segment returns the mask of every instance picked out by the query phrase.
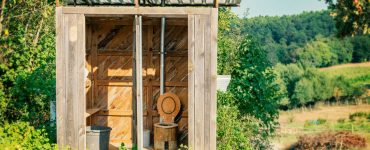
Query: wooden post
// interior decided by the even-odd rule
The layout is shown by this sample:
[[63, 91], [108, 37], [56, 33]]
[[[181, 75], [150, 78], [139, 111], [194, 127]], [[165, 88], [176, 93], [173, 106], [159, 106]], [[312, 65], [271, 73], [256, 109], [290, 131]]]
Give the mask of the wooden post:
[[214, 8], [218, 8], [219, 6], [219, 0], [214, 0]]
[[137, 85], [136, 87], [137, 117], [137, 142], [138, 150], [142, 150], [143, 148], [143, 92], [142, 65], [142, 16], [138, 15], [135, 15], [135, 28], [136, 28], [135, 32], [136, 38], [135, 42], [136, 46], [136, 81]]
[[61, 14], [61, 9], [60, 7], [56, 9], [56, 22], [57, 44], [56, 48], [57, 56], [56, 65], [57, 69], [56, 76], [57, 80], [56, 83], [57, 119], [57, 132], [58, 136], [57, 141], [63, 150], [63, 146], [67, 146], [73, 149], [86, 149], [86, 134], [85, 130], [86, 126], [86, 120], [84, 115], [86, 110], [85, 80], [84, 72], [85, 64], [85, 16], [82, 14]]
[[218, 27], [218, 9], [216, 8], [211, 10], [211, 34], [210, 38], [211, 46], [210, 52], [211, 50], [210, 63], [211, 63], [210, 68], [210, 76], [211, 80], [210, 87], [210, 127], [209, 125], [210, 131], [210, 150], [216, 150], [217, 141], [216, 137], [217, 137], [216, 133], [217, 117], [216, 119], [217, 109], [217, 59], [217, 47]]
[[135, 4], [135, 8], [138, 8], [139, 6], [139, 0], [135, 0], [134, 2]]
[[56, 0], [56, 7], [59, 7], [59, 0]]

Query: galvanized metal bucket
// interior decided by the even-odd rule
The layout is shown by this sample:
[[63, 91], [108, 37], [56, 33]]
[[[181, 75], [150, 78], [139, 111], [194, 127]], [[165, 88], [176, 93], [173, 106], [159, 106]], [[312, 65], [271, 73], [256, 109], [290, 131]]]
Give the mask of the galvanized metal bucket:
[[86, 148], [90, 150], [108, 150], [109, 148], [109, 142], [110, 132], [112, 129], [113, 128], [102, 126], [88, 126], [86, 129]]

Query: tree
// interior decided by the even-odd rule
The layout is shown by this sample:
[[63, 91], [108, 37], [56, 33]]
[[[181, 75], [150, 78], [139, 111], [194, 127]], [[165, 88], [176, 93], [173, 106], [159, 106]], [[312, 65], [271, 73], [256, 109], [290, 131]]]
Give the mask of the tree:
[[370, 34], [370, 12], [369, 14], [370, 8], [370, 1], [368, 0], [327, 0], [325, 1], [329, 4], [329, 8], [331, 11], [333, 16], [335, 17], [336, 27], [338, 31], [337, 35], [340, 37], [349, 36], [349, 35], [353, 36], [355, 35]]
[[[356, 62], [370, 60], [370, 50], [370, 45], [368, 41], [370, 41], [370, 36], [368, 35], [342, 38], [337, 38], [335, 35], [337, 31], [334, 18], [330, 15], [330, 11], [326, 10], [324, 11], [306, 12], [296, 15], [289, 15], [278, 17], [264, 16], [249, 18], [243, 18], [242, 20], [241, 33], [252, 35], [259, 43], [263, 43], [262, 48], [267, 51], [269, 60], [272, 64], [283, 63], [281, 64], [297, 63], [300, 55], [299, 54], [303, 49], [303, 47], [308, 48], [308, 45], [315, 46], [324, 46], [320, 50], [329, 52], [327, 53], [319, 53], [320, 61], [322, 61], [328, 53], [332, 55], [326, 65], [322, 66], [347, 63], [352, 61]], [[315, 58], [311, 59], [308, 57], [315, 57], [314, 50], [309, 52], [314, 55], [307, 55], [306, 60], [318, 62]]]
[[[296, 64], [290, 64], [286, 65], [280, 64], [278, 64], [274, 66], [274, 70], [278, 76], [283, 81], [279, 81], [280, 79], [277, 80], [280, 86], [283, 87], [282, 89], [286, 91], [285, 98], [282, 100], [281, 105], [286, 106], [289, 108], [291, 108], [291, 106], [295, 106], [294, 102], [290, 101], [292, 100], [292, 96], [294, 93], [296, 87], [296, 83], [301, 79], [304, 74], [304, 70], [301, 68]], [[283, 85], [280, 84], [285, 84], [285, 88]]]
[[7, 122], [12, 122], [20, 120], [30, 122], [33, 126], [38, 127], [46, 123], [49, 124], [49, 102], [55, 100], [55, 42], [54, 1], [50, 0], [37, 1], [35, 0], [15, 0], [13, 1], [2, 1], [4, 5], [1, 12], [3, 19], [2, 23], [3, 33], [0, 37], [0, 114], [0, 124]]
[[278, 118], [278, 105], [281, 99], [279, 92], [280, 91], [279, 86], [275, 83], [276, 77], [266, 56], [266, 52], [250, 37], [246, 37], [239, 47], [238, 52], [236, 58], [236, 63], [231, 73], [231, 80], [228, 89], [234, 96], [237, 105], [241, 113], [245, 115], [249, 115], [261, 120], [264, 127], [268, 128], [267, 132], [272, 133], [277, 123], [276, 119]]
[[365, 62], [370, 60], [370, 35], [366, 35], [368, 36], [357, 36], [351, 39], [351, 40], [353, 47], [353, 62]]
[[237, 15], [233, 13], [230, 9], [224, 8], [220, 8], [219, 10], [218, 25], [219, 25], [218, 30], [218, 61], [217, 66], [218, 74], [230, 74], [232, 68], [235, 63], [234, 61], [235, 59], [236, 51], [241, 40], [240, 35], [240, 20]]
[[293, 101], [292, 105], [295, 106], [299, 106], [306, 103], [313, 101], [314, 93], [313, 86], [312, 82], [311, 82], [307, 79], [306, 78], [302, 78], [302, 79], [298, 81], [296, 87], [294, 91], [294, 95], [292, 97]]
[[333, 64], [333, 59], [337, 58], [333, 52], [332, 52], [330, 47], [325, 39], [321, 37], [317, 37], [315, 41], [308, 42], [303, 48], [298, 49], [298, 60], [303, 66], [312, 67], [325, 67]]

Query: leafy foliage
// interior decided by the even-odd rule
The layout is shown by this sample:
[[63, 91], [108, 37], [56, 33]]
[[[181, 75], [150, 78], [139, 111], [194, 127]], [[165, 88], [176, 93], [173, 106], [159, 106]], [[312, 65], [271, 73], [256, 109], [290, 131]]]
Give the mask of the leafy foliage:
[[[273, 68], [278, 75], [278, 81], [283, 81], [278, 83], [281, 89], [286, 89], [286, 92], [280, 92], [287, 99], [284, 103], [280, 103], [280, 108], [284, 108], [284, 109], [297, 107], [304, 106], [308, 104], [313, 104], [319, 101], [330, 101], [334, 99], [338, 102], [342, 100], [353, 100], [361, 97], [365, 93], [363, 84], [357, 84], [357, 77], [353, 78], [344, 76], [346, 74], [330, 71], [321, 71], [317, 69], [309, 67], [305, 68], [296, 64], [290, 64], [286, 65], [278, 64]], [[351, 75], [354, 73], [360, 75], [359, 77], [362, 77], [360, 73], [365, 74], [368, 72], [360, 72], [353, 69], [349, 71]], [[342, 68], [339, 70], [346, 70], [346, 68]]]
[[[11, 0], [4, 1], [3, 9], [1, 14], [2, 22], [0, 22], [0, 85], [0, 125], [6, 124], [19, 121], [29, 122], [31, 126], [46, 129], [36, 132], [47, 132], [51, 142], [55, 142], [55, 124], [49, 123], [49, 107], [50, 101], [55, 101], [55, 42], [54, 1], [48, 0], [41, 1], [29, 0]], [[17, 127], [22, 125], [14, 124]], [[21, 126], [25, 128], [26, 124]]]
[[4, 148], [25, 149], [35, 149], [39, 150], [50, 149], [57, 149], [57, 148], [54, 144], [50, 144], [49, 140], [43, 129], [36, 129], [33, 127], [29, 125], [31, 124], [24, 122], [17, 122], [10, 124], [6, 123], [4, 126], [0, 127], [0, 147]]
[[6, 1], [4, 12], [4, 19], [1, 23], [4, 29], [0, 40], [0, 88], [1, 92], [0, 96], [1, 112], [0, 116], [2, 116], [0, 124], [6, 121], [15, 121], [17, 120], [30, 121], [33, 126], [39, 126], [48, 120], [49, 106], [49, 101], [55, 100], [55, 66], [54, 62], [55, 58], [55, 50], [54, 15], [53, 2], [47, 1]]
[[370, 55], [368, 51], [370, 48], [369, 39], [368, 35], [343, 38], [339, 39], [334, 36], [337, 32], [335, 25], [335, 21], [330, 15], [330, 11], [321, 11], [317, 12], [305, 12], [297, 15], [293, 15], [277, 17], [269, 17], [265, 16], [250, 18], [244, 18], [242, 22], [243, 25], [241, 30], [242, 34], [247, 34], [252, 35], [259, 43], [263, 43], [262, 48], [266, 50], [270, 62], [274, 64], [281, 63], [285, 64], [301, 62], [302, 63], [309, 63], [304, 65], [312, 65], [318, 67], [323, 67], [337, 64], [341, 64], [351, 62], [361, 62], [369, 60]]
[[223, 150], [242, 149], [246, 150], [250, 150], [252, 149], [250, 144], [249, 137], [246, 127], [244, 126], [245, 122], [243, 122], [238, 118], [239, 112], [237, 108], [236, 107], [228, 106], [220, 106], [217, 111], [217, 125], [218, 129], [217, 130], [217, 149]]
[[314, 93], [313, 88], [313, 83], [308, 80], [304, 78], [297, 82], [296, 87], [295, 85], [294, 95], [292, 96], [293, 104], [304, 104], [309, 102], [313, 100]]
[[10, 90], [12, 94], [17, 96], [17, 99], [8, 102], [7, 117], [8, 120], [19, 120], [30, 121], [31, 124], [37, 126], [46, 123], [49, 119], [49, 102], [55, 99], [55, 70], [54, 65], [43, 65], [38, 68], [32, 72], [28, 74], [18, 74], [15, 84]]
[[277, 111], [278, 104], [281, 99], [279, 92], [279, 86], [275, 83], [276, 77], [266, 57], [266, 52], [260, 48], [258, 44], [249, 37], [246, 37], [244, 41], [241, 44], [238, 51], [236, 64], [231, 73], [231, 80], [228, 89], [233, 95], [236, 100], [236, 104], [242, 114], [249, 115], [261, 120], [264, 127], [269, 129], [268, 133], [272, 133], [276, 124], [277, 124], [276, 120], [278, 116], [278, 109]]
[[219, 9], [218, 26], [219, 24], [218, 31], [218, 59], [217, 66], [218, 74], [230, 74], [232, 68], [235, 64], [237, 49], [241, 41], [240, 30], [241, 21], [236, 14], [232, 13], [230, 9], [222, 8]]
[[353, 55], [353, 62], [363, 62], [370, 61], [370, 39], [370, 35], [366, 36], [357, 36], [350, 40], [353, 45], [353, 50], [354, 48]]
[[271, 148], [269, 135], [266, 134], [266, 132], [260, 132], [267, 129], [260, 126], [262, 125], [261, 121], [250, 116], [244, 115], [241, 114], [238, 109], [235, 105], [235, 100], [230, 92], [220, 92], [220, 90], [217, 94], [217, 101], [218, 105], [217, 116], [217, 149], [224, 149], [228, 150], [235, 149], [266, 149]]
[[337, 1], [331, 0], [326, 0], [326, 1], [329, 5], [329, 9], [331, 10], [332, 14], [335, 18], [336, 28], [337, 26], [338, 31], [337, 35], [341, 37], [345, 36], [352, 35], [370, 34], [370, 19], [369, 21], [370, 15], [369, 17], [370, 2], [367, 0], [335, 0]]

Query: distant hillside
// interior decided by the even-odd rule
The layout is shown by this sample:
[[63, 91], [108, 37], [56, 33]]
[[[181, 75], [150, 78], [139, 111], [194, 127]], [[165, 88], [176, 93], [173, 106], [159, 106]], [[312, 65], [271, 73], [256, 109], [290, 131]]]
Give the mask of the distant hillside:
[[328, 11], [320, 11], [316, 12], [306, 12], [296, 15], [277, 16], [273, 17], [267, 16], [256, 17], [244, 20], [244, 27], [241, 33], [246, 33], [252, 35], [261, 42], [265, 42], [269, 43], [272, 42], [290, 45], [294, 43], [300, 45], [301, 45], [315, 38], [319, 34], [325, 37], [327, 37], [335, 34], [336, 30], [333, 18], [330, 16]]
[[241, 31], [243, 35], [248, 34], [255, 38], [268, 53], [269, 60], [274, 64], [279, 63], [287, 64], [292, 63], [301, 63], [315, 67], [323, 67], [352, 62], [362, 62], [370, 60], [370, 36], [362, 36], [340, 39], [335, 37], [336, 30], [333, 18], [330, 16], [328, 11], [319, 11], [317, 12], [306, 12], [296, 15], [292, 15], [277, 17], [257, 17], [244, 19]]

